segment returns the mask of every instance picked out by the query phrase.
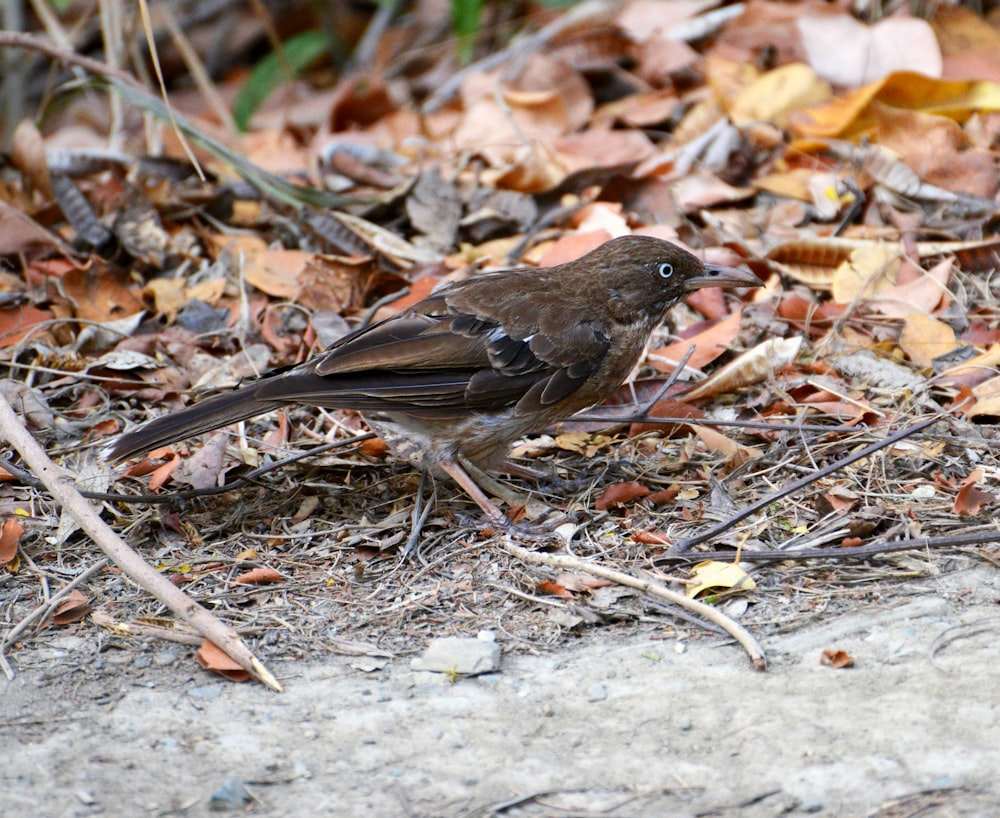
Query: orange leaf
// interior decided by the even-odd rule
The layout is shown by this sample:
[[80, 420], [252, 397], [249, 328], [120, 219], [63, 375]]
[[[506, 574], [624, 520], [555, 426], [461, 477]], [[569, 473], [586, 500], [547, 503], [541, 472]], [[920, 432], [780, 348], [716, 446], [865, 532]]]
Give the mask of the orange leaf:
[[281, 574], [273, 569], [261, 567], [253, 569], [238, 576], [233, 580], [233, 584], [260, 585], [282, 582], [284, 578]]
[[853, 658], [846, 651], [827, 649], [823, 651], [820, 660], [821, 664], [832, 667], [836, 669], [841, 669], [854, 667], [855, 663]]
[[24, 533], [24, 529], [19, 520], [15, 517], [11, 517], [5, 521], [0, 532], [0, 564], [5, 564], [10, 562], [15, 557], [20, 536]]
[[608, 486], [595, 502], [595, 508], [600, 511], [620, 506], [628, 502], [650, 494], [650, 489], [636, 481], [629, 481]]
[[691, 346], [696, 347], [687, 363], [687, 368], [700, 369], [731, 348], [739, 331], [741, 318], [740, 313], [734, 313], [726, 318], [713, 324], [702, 332], [669, 345], [651, 351], [648, 356], [648, 361], [653, 368], [661, 372], [672, 372]]
[[164, 485], [169, 479], [172, 474], [181, 463], [181, 459], [176, 453], [172, 453], [171, 459], [155, 470], [149, 482], [150, 489], [155, 491]]
[[202, 668], [215, 672], [233, 681], [240, 682], [246, 681], [250, 678], [249, 673], [245, 670], [227, 654], [213, 643], [206, 639], [202, 643], [197, 652], [197, 661]]
[[645, 531], [637, 531], [632, 533], [632, 539], [636, 542], [652, 545], [669, 545], [670, 541], [666, 535], [650, 530]]
[[976, 484], [983, 475], [982, 469], [976, 469], [966, 478], [954, 501], [952, 512], [961, 516], [972, 516], [978, 514], [983, 505], [991, 504], [998, 500], [996, 496], [976, 488]]
[[564, 598], [572, 598], [572, 593], [558, 583], [550, 580], [546, 580], [536, 584], [536, 590], [542, 593], [556, 596]]
[[7, 347], [17, 344], [26, 337], [36, 325], [52, 320], [53, 316], [51, 312], [39, 310], [29, 305], [25, 305], [0, 311], [0, 347]]

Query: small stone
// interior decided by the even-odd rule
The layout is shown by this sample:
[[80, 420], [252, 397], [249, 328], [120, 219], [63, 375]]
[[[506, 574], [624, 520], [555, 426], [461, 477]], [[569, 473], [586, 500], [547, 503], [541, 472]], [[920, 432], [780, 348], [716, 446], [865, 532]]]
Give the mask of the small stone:
[[607, 700], [607, 691], [604, 685], [599, 683], [590, 686], [587, 691], [588, 701], [591, 702], [597, 702]]
[[194, 699], [203, 700], [207, 700], [219, 698], [222, 692], [222, 686], [218, 685], [207, 685], [191, 688], [186, 694]]
[[245, 808], [251, 801], [252, 797], [242, 782], [235, 778], [231, 778], [212, 794], [209, 800], [209, 809], [213, 811], [223, 811], [241, 809]]
[[499, 668], [501, 651], [498, 644], [477, 639], [447, 637], [433, 640], [420, 657], [412, 660], [411, 667], [415, 670], [463, 675], [496, 672]]

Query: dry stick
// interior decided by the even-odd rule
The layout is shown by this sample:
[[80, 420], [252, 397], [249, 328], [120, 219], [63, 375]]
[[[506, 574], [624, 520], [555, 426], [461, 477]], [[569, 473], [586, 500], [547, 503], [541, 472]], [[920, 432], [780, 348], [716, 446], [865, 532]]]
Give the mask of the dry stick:
[[919, 432], [940, 421], [945, 416], [937, 415], [905, 428], [898, 432], [834, 463], [794, 481], [751, 504], [734, 515], [714, 525], [707, 527], [694, 536], [677, 544], [669, 553], [672, 555], [684, 553], [696, 545], [712, 539], [768, 505], [813, 483], [820, 479], [897, 442]]
[[514, 544], [509, 535], [505, 535], [500, 546], [510, 554], [529, 564], [543, 565], [564, 570], [578, 570], [623, 585], [632, 587], [681, 607], [719, 626], [735, 639], [746, 651], [756, 670], [766, 670], [766, 659], [762, 648], [753, 636], [744, 628], [717, 609], [673, 591], [656, 581], [643, 579], [574, 557], [533, 551]]
[[4, 396], [0, 393], [0, 432], [16, 449], [54, 497], [110, 559], [127, 575], [200, 633], [219, 647], [250, 674], [272, 689], [280, 692], [282, 687], [268, 670], [247, 648], [233, 631], [207, 610], [192, 600], [160, 574], [117, 536], [73, 486], [64, 471], [57, 467], [20, 421]]
[[[835, 560], [864, 559], [869, 557], [920, 549], [926, 550], [951, 548], [1000, 542], [1000, 531], [980, 531], [969, 533], [871, 543], [863, 546], [844, 546], [791, 550], [742, 551], [741, 560], [747, 562], [772, 562], [803, 561], [815, 559], [831, 559]], [[654, 560], [655, 564], [679, 561], [698, 562], [716, 560], [723, 561], [732, 560], [734, 551], [706, 552], [702, 551], [691, 554], [664, 554]]]

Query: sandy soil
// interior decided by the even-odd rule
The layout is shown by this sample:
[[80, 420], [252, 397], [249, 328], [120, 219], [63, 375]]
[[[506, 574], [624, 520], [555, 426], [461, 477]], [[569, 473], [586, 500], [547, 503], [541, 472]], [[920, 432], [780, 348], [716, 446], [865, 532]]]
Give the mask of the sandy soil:
[[[0, 776], [0, 813], [4, 816], [199, 816], [223, 807], [262, 816], [351, 815], [398, 816], [779, 816], [1000, 816], [1000, 690], [997, 683], [1000, 590], [995, 569], [975, 564], [946, 576], [920, 581], [883, 601], [823, 619], [787, 634], [762, 633], [771, 669], [756, 674], [738, 648], [714, 636], [696, 640], [656, 639], [625, 628], [598, 628], [543, 655], [517, 654], [507, 644], [500, 673], [457, 680], [411, 669], [408, 659], [369, 662], [340, 656], [276, 665], [287, 691], [279, 696], [253, 684], [234, 685], [192, 669], [185, 649], [153, 642], [130, 651], [97, 652], [93, 640], [61, 631], [40, 637], [16, 657], [23, 672], [2, 685], [4, 762]], [[819, 663], [826, 648], [843, 649], [857, 660], [854, 669], [835, 670]]]

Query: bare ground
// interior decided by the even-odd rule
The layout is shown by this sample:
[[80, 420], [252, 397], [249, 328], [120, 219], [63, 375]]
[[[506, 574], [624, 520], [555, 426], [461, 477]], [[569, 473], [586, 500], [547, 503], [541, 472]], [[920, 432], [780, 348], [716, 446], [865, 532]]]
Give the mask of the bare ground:
[[[768, 650], [770, 669], [756, 674], [738, 647], [694, 627], [629, 623], [588, 628], [580, 638], [524, 653], [524, 640], [496, 632], [504, 651], [501, 673], [451, 680], [445, 675], [412, 671], [405, 650], [389, 661], [314, 653], [306, 659], [268, 659], [287, 689], [279, 696], [253, 684], [234, 685], [194, 669], [189, 649], [161, 642], [108, 644], [85, 629], [49, 630], [14, 654], [18, 677], [0, 683], [3, 704], [0, 815], [69, 816], [207, 815], [233, 782], [241, 782], [252, 800], [234, 810], [262, 816], [313, 815], [442, 816], [778, 816], [994, 816], [1000, 814], [1000, 699], [997, 682], [1000, 589], [994, 565], [977, 559], [942, 559], [948, 570], [917, 580], [888, 582], [876, 593], [799, 619], [796, 627], [763, 622], [753, 626]], [[834, 670], [819, 661], [827, 648], [843, 649], [857, 661], [853, 669]]]

